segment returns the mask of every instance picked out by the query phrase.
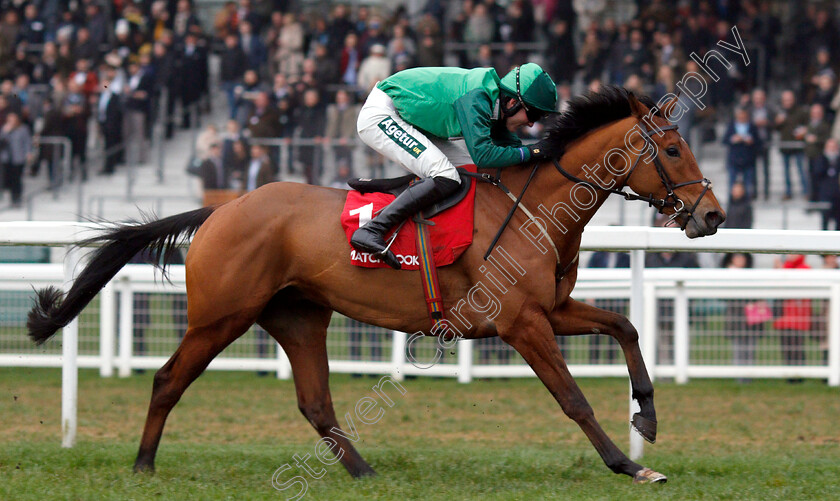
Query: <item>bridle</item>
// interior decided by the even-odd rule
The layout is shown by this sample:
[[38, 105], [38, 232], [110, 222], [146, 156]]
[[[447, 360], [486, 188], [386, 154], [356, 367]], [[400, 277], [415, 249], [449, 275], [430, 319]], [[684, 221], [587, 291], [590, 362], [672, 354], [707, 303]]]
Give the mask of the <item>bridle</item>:
[[[673, 124], [649, 130], [644, 120], [639, 120], [641, 135], [645, 142], [645, 148], [636, 158], [622, 184], [619, 188], [606, 188], [579, 178], [564, 170], [557, 160], [553, 159], [554, 166], [565, 177], [577, 183], [581, 183], [594, 189], [617, 194], [628, 200], [639, 200], [647, 202], [649, 206], [657, 207], [659, 212], [666, 208], [674, 208], [674, 213], [670, 215], [666, 225], [676, 220], [680, 215], [684, 214], [688, 216], [680, 226], [681, 230], [685, 230], [689, 220], [694, 218], [694, 213], [701, 200], [712, 187], [712, 182], [706, 178], [674, 184], [664, 167], [658, 155], [658, 149], [652, 137], [653, 134], [662, 134], [668, 130], [678, 130], [678, 125]], [[655, 198], [652, 193], [645, 196], [629, 192], [624, 190], [641, 159], [651, 147], [656, 153], [653, 158], [653, 162], [660, 179], [667, 192], [664, 198]], [[694, 184], [700, 184], [704, 187], [701, 193], [690, 207], [675, 193], [675, 189]]]

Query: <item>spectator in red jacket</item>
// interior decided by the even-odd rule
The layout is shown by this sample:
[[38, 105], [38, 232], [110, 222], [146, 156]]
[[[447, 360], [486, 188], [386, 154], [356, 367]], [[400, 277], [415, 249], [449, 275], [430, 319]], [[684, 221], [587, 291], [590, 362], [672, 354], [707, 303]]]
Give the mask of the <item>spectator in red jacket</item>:
[[[804, 347], [805, 337], [811, 329], [811, 304], [810, 299], [786, 299], [782, 301], [782, 315], [774, 321], [774, 327], [782, 332], [780, 338], [782, 357], [786, 365], [804, 365], [806, 357]], [[811, 267], [806, 262], [804, 255], [789, 255], [781, 266], [785, 269], [808, 269]], [[790, 379], [789, 382], [801, 382], [801, 379]]]

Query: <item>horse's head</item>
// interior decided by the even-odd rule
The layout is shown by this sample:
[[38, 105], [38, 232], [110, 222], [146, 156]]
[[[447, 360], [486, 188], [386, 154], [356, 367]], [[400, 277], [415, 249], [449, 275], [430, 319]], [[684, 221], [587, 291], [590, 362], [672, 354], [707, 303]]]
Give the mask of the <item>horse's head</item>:
[[711, 190], [711, 182], [704, 177], [691, 150], [672, 124], [665, 117], [669, 117], [678, 100], [676, 97], [667, 102], [657, 114], [650, 113], [650, 109], [630, 92], [628, 98], [632, 115], [638, 119], [638, 124], [625, 139], [628, 147], [637, 151], [644, 151], [635, 162], [626, 179], [626, 185], [640, 195], [650, 195], [662, 201], [659, 211], [670, 216], [690, 238], [714, 234], [726, 215]]

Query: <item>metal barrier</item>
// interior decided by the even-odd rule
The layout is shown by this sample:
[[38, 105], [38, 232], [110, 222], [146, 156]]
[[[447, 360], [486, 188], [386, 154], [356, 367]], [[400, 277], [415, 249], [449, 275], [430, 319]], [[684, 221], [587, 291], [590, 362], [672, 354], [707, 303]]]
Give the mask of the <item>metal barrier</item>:
[[108, 202], [116, 202], [120, 203], [131, 202], [151, 202], [151, 206], [144, 204], [144, 211], [151, 208], [153, 214], [159, 215], [164, 214], [163, 208], [167, 201], [172, 202], [183, 202], [186, 197], [175, 195], [131, 195], [129, 198], [121, 195], [96, 195], [88, 197], [86, 214], [97, 219], [105, 218], [105, 207]]
[[49, 190], [56, 190], [60, 188], [66, 179], [70, 179], [72, 168], [72, 144], [69, 138], [65, 136], [37, 136], [33, 141], [33, 150], [36, 144], [39, 151], [42, 145], [51, 145], [55, 146], [52, 153], [52, 163], [53, 175], [50, 181]]
[[52, 154], [51, 164], [48, 171], [49, 183], [46, 187], [33, 191], [27, 193], [24, 203], [26, 212], [26, 219], [30, 221], [33, 219], [34, 211], [34, 202], [35, 198], [46, 192], [52, 193], [53, 199], [57, 199], [60, 190], [64, 183], [64, 179], [70, 179], [72, 168], [72, 143], [67, 137], [61, 136], [39, 136], [36, 141], [39, 150], [42, 145], [55, 145]]
[[[246, 139], [249, 144], [258, 144], [266, 146], [274, 150], [273, 158], [278, 165], [279, 171], [278, 178], [283, 181], [292, 180], [304, 180], [306, 168], [314, 169], [317, 184], [330, 185], [338, 169], [337, 152], [339, 148], [346, 148], [350, 158], [350, 168], [355, 175], [365, 177], [385, 177], [387, 163], [383, 156], [381, 164], [371, 163], [370, 156], [380, 156], [368, 147], [357, 138], [345, 138], [342, 144], [338, 138], [330, 138], [320, 139], [295, 137], [291, 138], [273, 138], [251, 137]], [[300, 158], [300, 147], [314, 147], [312, 165], [305, 165]], [[392, 170], [387, 166], [388, 171]]]

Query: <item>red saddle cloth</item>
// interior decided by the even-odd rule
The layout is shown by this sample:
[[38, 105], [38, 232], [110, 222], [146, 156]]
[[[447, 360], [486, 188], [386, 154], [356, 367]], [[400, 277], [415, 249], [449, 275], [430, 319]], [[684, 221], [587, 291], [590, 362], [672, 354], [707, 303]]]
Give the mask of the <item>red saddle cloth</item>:
[[[470, 245], [473, 239], [474, 217], [475, 181], [473, 182], [466, 196], [454, 206], [430, 218], [435, 224], [428, 227], [434, 256], [434, 262], [437, 267], [445, 266], [453, 263]], [[363, 223], [373, 218], [381, 209], [394, 200], [396, 196], [386, 193], [368, 193], [364, 194], [352, 189], [348, 194], [341, 216], [341, 223], [349, 241], [353, 233], [360, 225], [360, 219]], [[419, 270], [420, 260], [416, 246], [416, 224], [412, 219], [403, 225], [390, 249], [397, 257], [401, 263], [403, 270]], [[372, 268], [390, 268], [370, 254], [357, 251], [351, 247], [350, 252], [351, 263], [356, 266]], [[471, 172], [477, 171], [475, 165], [466, 165], [460, 167]], [[393, 230], [386, 235], [386, 241], [390, 240]]]

